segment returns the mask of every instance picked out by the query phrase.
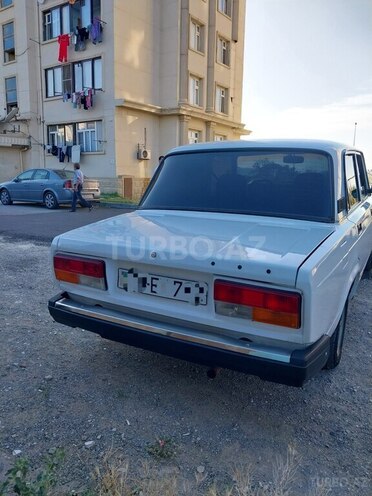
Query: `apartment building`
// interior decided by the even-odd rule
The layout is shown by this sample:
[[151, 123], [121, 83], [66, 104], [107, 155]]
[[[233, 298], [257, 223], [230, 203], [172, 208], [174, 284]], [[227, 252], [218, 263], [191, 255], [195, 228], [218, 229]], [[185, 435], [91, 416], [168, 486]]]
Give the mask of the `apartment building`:
[[104, 191], [116, 191], [127, 196], [137, 196], [148, 181], [157, 165], [158, 157], [174, 146], [190, 142], [236, 139], [248, 133], [241, 122], [245, 0], [0, 0], [0, 182], [30, 167], [72, 168], [72, 160], [79, 160], [87, 176], [98, 178]]

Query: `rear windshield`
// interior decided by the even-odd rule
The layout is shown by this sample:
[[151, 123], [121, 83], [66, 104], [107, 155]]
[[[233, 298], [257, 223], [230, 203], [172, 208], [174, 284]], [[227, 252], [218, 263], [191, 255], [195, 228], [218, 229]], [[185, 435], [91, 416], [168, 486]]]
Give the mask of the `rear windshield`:
[[74, 173], [73, 171], [67, 170], [54, 170], [53, 172], [58, 175], [61, 179], [73, 179]]
[[328, 222], [333, 219], [333, 206], [331, 180], [331, 158], [326, 153], [310, 151], [297, 150], [266, 150], [202, 152], [195, 152], [171, 155], [167, 157], [156, 173], [141, 203], [139, 208], [156, 209], [190, 210], [276, 216]]

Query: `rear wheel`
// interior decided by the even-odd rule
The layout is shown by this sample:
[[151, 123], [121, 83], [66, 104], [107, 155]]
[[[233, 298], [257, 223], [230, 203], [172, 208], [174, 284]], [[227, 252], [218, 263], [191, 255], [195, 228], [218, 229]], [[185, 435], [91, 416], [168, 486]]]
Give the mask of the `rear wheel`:
[[44, 203], [47, 209], [55, 209], [59, 207], [59, 205], [56, 197], [53, 192], [46, 192], [44, 195]]
[[2, 204], [5, 205], [11, 205], [12, 203], [12, 201], [9, 193], [8, 190], [4, 189], [3, 188], [0, 192], [0, 199]]
[[325, 366], [326, 369], [334, 369], [339, 363], [341, 359], [345, 331], [347, 318], [348, 304], [349, 299], [347, 299], [341, 316], [338, 324], [331, 338], [330, 345], [330, 351], [329, 356], [327, 362]]

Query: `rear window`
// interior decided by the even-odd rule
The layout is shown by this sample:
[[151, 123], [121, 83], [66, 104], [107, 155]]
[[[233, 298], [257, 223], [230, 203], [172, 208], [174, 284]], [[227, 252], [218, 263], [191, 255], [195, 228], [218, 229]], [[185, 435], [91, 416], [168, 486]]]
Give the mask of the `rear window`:
[[191, 210], [275, 216], [330, 222], [333, 218], [333, 197], [331, 184], [331, 157], [323, 152], [303, 151], [297, 150], [266, 150], [198, 152], [170, 155], [159, 168], [139, 208], [156, 209]]
[[57, 175], [62, 179], [71, 179], [72, 181], [74, 174], [74, 172], [69, 170], [54, 170], [53, 172]]

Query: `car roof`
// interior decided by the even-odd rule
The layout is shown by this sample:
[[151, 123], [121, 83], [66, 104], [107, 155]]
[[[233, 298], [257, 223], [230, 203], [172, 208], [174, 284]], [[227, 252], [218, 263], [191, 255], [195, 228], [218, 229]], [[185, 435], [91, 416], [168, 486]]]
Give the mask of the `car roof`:
[[214, 151], [219, 150], [224, 151], [231, 150], [266, 149], [278, 148], [289, 149], [311, 149], [323, 151], [331, 153], [340, 152], [346, 149], [353, 149], [353, 147], [342, 143], [326, 140], [304, 139], [263, 139], [259, 140], [246, 140], [222, 141], [198, 143], [180, 146], [172, 149], [167, 154], [185, 152], [208, 151]]

